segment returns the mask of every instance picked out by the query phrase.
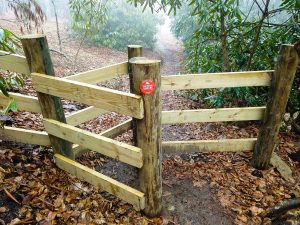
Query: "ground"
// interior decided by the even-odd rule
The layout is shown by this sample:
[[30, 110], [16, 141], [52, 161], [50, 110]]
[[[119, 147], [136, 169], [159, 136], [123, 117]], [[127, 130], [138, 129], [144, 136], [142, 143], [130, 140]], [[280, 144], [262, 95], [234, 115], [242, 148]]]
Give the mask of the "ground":
[[[267, 171], [257, 171], [250, 166], [251, 152], [239, 153], [214, 153], [206, 154], [202, 153], [175, 155], [164, 155], [163, 164], [163, 213], [161, 217], [152, 219], [147, 218], [127, 204], [105, 193], [101, 193], [93, 187], [58, 169], [53, 162], [51, 149], [47, 149], [36, 146], [18, 144], [2, 141], [0, 148], [0, 223], [15, 224], [178, 224], [182, 225], [199, 224], [259, 224], [263, 221], [266, 210], [286, 199], [300, 196], [299, 179], [299, 167], [298, 163], [290, 159], [289, 155], [295, 153], [299, 147], [299, 135], [281, 133], [279, 146], [276, 151], [292, 169], [295, 183], [286, 182], [272, 166]], [[127, 57], [126, 53], [103, 47], [83, 46], [75, 63], [72, 61], [79, 45], [79, 41], [71, 39], [66, 30], [62, 30], [63, 46], [63, 55], [53, 50], [58, 50], [54, 21], [48, 21], [43, 29], [47, 35], [56, 74], [61, 77], [77, 72], [89, 70], [118, 62], [126, 61]], [[256, 137], [259, 130], [259, 123], [200, 123], [163, 126], [163, 140], [218, 139], [248, 137]], [[182, 73], [183, 49], [182, 44], [172, 36], [166, 23], [158, 32], [155, 50], [144, 50], [145, 55], [150, 58], [162, 59], [162, 73], [166, 75]], [[131, 167], [93, 152], [83, 154], [79, 161], [83, 164], [134, 187], [138, 187], [138, 180], [137, 171]], [[206, 107], [200, 103], [185, 99], [180, 92], [168, 91], [163, 94], [163, 110], [190, 109]], [[109, 113], [80, 125], [81, 128], [97, 133], [124, 121], [129, 118], [115, 113]], [[44, 130], [40, 115], [24, 112], [12, 113], [13, 126], [37, 130]], [[126, 75], [100, 85], [128, 92], [128, 79]], [[64, 106], [66, 113], [82, 109], [84, 105], [64, 100]], [[132, 134], [131, 130], [115, 139], [124, 142], [131, 143]], [[19, 92], [35, 95], [29, 77], [26, 86]], [[7, 26], [16, 30], [16, 26], [8, 23]]]

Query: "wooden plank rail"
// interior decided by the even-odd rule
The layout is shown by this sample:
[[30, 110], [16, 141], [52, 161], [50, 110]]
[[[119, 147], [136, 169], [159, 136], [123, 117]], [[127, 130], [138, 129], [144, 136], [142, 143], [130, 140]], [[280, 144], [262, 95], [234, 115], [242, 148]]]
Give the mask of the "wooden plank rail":
[[69, 124], [75, 126], [95, 118], [99, 116], [108, 112], [108, 111], [91, 106], [84, 109], [80, 110], [79, 110], [68, 115], [66, 115], [67, 124]]
[[11, 101], [10, 96], [12, 98], [16, 100], [17, 104], [18, 110], [26, 111], [30, 112], [41, 113], [41, 110], [37, 97], [29, 96], [17, 93], [11, 93], [11, 92], [9, 93], [10, 97], [6, 97], [1, 92], [0, 95], [0, 106], [2, 107], [6, 107], [10, 101], [10, 99]]
[[43, 74], [33, 73], [32, 76], [33, 80], [33, 84], [37, 91], [51, 95], [65, 98], [87, 104], [100, 108], [107, 110], [113, 111], [140, 119], [143, 118], [143, 102], [141, 97], [137, 95], [129, 93], [126, 93], [119, 91], [106, 88], [74, 81], [67, 80], [67, 79], [51, 77]]
[[120, 63], [89, 71], [80, 73], [66, 77], [65, 78], [69, 80], [77, 81], [92, 84], [94, 84], [108, 80], [109, 80], [123, 74], [128, 74], [128, 62], [123, 62], [121, 63]]
[[162, 124], [188, 123], [203, 122], [210, 122], [233, 121], [245, 121], [258, 120], [262, 120], [264, 115], [265, 109], [267, 107], [244, 107], [242, 108], [230, 108], [208, 109], [186, 110], [164, 111], [162, 113]]
[[14, 54], [8, 52], [2, 51], [0, 51], [0, 69], [7, 70], [14, 72], [21, 73], [26, 75], [30, 75], [30, 71], [25, 57], [20, 55]]
[[133, 205], [136, 210], [140, 210], [144, 209], [145, 205], [145, 201], [143, 193], [139, 191], [121, 183], [98, 172], [91, 169], [65, 157], [59, 154], [55, 154], [54, 159], [57, 166], [61, 169], [66, 171], [80, 179], [81, 179], [97, 187], [98, 188], [111, 194]]
[[0, 129], [0, 139], [5, 140], [17, 142], [21, 142], [21, 143], [38, 145], [45, 146], [49, 146], [51, 145], [48, 134], [45, 132], [30, 130], [20, 128], [10, 127], [5, 126], [4, 129]]
[[49, 119], [44, 119], [45, 130], [50, 134], [60, 138], [71, 142], [100, 153], [107, 156], [114, 158], [131, 165], [139, 168], [143, 165], [142, 152], [140, 148], [133, 146], [120, 142], [95, 134], [57, 121]]
[[234, 87], [257, 86], [269, 86], [273, 72], [272, 70], [268, 71], [260, 71], [238, 72], [211, 73], [203, 74], [194, 74], [180, 75], [162, 76], [162, 90], [179, 90], [196, 89], [217, 88]]
[[[127, 131], [132, 128], [132, 119], [128, 119], [122, 123], [115, 126], [99, 134], [101, 135], [108, 138], [113, 138]], [[79, 157], [83, 154], [89, 151], [91, 151], [90, 150], [86, 148], [79, 145], [73, 145], [73, 150], [75, 157]]]
[[171, 153], [181, 153], [204, 152], [237, 152], [244, 151], [253, 150], [257, 139], [255, 138], [248, 138], [244, 139], [233, 139], [211, 140], [203, 140], [181, 141], [172, 141], [162, 142], [162, 144], [163, 152], [168, 154]]
[[132, 124], [132, 119], [129, 119], [125, 121], [124, 122], [117, 125], [111, 128], [106, 130], [99, 135], [101, 135], [105, 137], [112, 138], [113, 138], [129, 130], [130, 128], [131, 130]]

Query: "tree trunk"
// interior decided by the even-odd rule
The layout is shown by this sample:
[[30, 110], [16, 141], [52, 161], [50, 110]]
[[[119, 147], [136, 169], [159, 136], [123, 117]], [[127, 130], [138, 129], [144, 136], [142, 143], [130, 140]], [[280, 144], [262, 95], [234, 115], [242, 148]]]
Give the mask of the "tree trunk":
[[281, 48], [279, 57], [270, 88], [268, 102], [265, 114], [263, 123], [261, 127], [255, 147], [253, 155], [252, 163], [255, 168], [260, 169], [267, 169], [269, 165], [272, 154], [276, 146], [278, 139], [279, 130], [281, 125], [282, 117], [285, 111], [285, 110], [295, 75], [298, 62], [298, 57], [297, 52], [293, 45], [282, 45]]
[[223, 71], [227, 72], [230, 71], [229, 58], [228, 53], [227, 36], [226, 28], [225, 23], [225, 15], [223, 7], [220, 12], [221, 24], [221, 41], [223, 57], [224, 62], [223, 63]]

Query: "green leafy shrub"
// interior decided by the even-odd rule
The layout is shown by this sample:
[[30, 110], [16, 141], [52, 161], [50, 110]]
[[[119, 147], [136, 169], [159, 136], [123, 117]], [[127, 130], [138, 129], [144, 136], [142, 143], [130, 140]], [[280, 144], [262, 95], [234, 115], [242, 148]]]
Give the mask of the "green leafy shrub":
[[[99, 27], [98, 25], [97, 29], [91, 30], [91, 35], [88, 35], [87, 39], [90, 43], [98, 45], [102, 45], [120, 50], [125, 50], [129, 44], [140, 44], [147, 48], [153, 48], [155, 43], [155, 35], [157, 31], [156, 25], [159, 20], [158, 16], [154, 16], [148, 8], [144, 12], [142, 7], [135, 7], [124, 1], [118, 0], [114, 1], [109, 1], [106, 6], [106, 20], [98, 21]], [[78, 24], [77, 27], [72, 26], [73, 32], [78, 33], [84, 33], [86, 26]], [[83, 19], [78, 18], [79, 21]], [[95, 24], [97, 21], [95, 19]]]
[[[0, 89], [3, 94], [8, 97], [10, 97], [8, 91], [10, 90], [17, 89], [22, 86], [24, 85], [24, 79], [23, 75], [12, 72], [7, 71], [9, 72], [1, 71], [0, 69]], [[7, 54], [13, 53], [17, 50], [16, 49], [20, 47], [19, 42], [19, 38], [12, 32], [5, 28], [0, 27], [0, 50], [3, 50], [10, 53]], [[17, 109], [16, 101], [12, 98], [10, 98], [10, 102], [9, 103], [0, 113], [1, 114], [7, 114], [10, 110], [14, 111], [18, 110]], [[0, 120], [0, 127], [4, 126], [3, 125]]]
[[[185, 4], [177, 13], [172, 24], [172, 29], [175, 35], [183, 39], [187, 57], [185, 63], [185, 68], [187, 72], [196, 73], [209, 73], [225, 71], [230, 71], [265, 70], [274, 69], [279, 51], [281, 43], [295, 43], [299, 38], [300, 31], [299, 27], [300, 15], [296, 0], [288, 1], [288, 0], [277, 3], [270, 8], [265, 19], [260, 28], [259, 8], [251, 9], [236, 1], [231, 0], [227, 1], [223, 1], [189, 0], [189, 5]], [[232, 88], [193, 90], [185, 92], [187, 96], [196, 101], [201, 101], [212, 107], [243, 106], [256, 106], [265, 105], [268, 94], [268, 88], [258, 87], [249, 87], [245, 88]], [[299, 111], [300, 99], [300, 78], [298, 72], [294, 82], [287, 109], [292, 114]], [[222, 17], [223, 15], [225, 29], [222, 32]], [[227, 53], [229, 59], [226, 66], [225, 57]], [[252, 2], [254, 6], [259, 3]]]

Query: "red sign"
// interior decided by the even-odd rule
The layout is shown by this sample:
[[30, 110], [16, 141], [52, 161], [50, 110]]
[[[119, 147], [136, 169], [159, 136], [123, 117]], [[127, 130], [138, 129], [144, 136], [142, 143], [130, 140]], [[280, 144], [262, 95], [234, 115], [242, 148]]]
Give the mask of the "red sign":
[[151, 94], [155, 91], [156, 85], [152, 80], [145, 80], [141, 82], [140, 85], [140, 92], [143, 94]]

